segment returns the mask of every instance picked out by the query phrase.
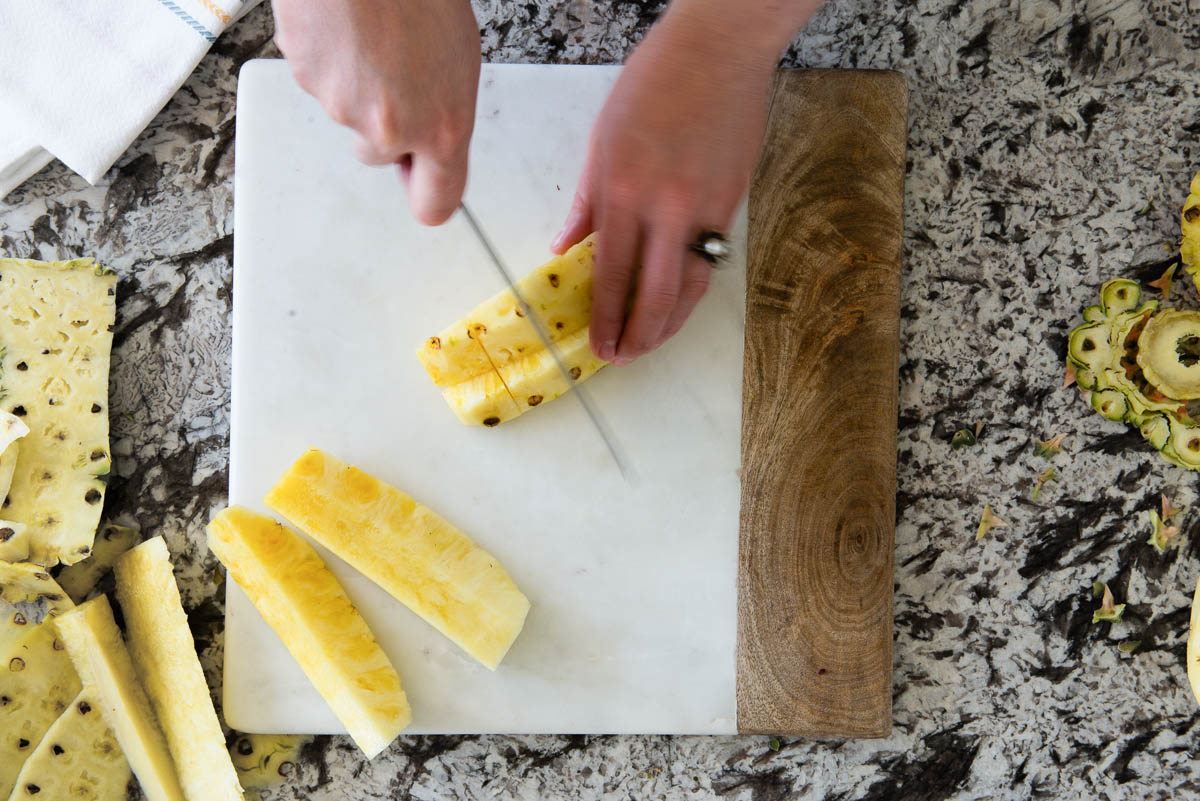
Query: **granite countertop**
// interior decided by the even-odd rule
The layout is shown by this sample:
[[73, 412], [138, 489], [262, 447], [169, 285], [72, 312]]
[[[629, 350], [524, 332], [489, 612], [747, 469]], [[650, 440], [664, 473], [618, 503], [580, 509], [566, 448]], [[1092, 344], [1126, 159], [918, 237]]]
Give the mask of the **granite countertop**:
[[[346, 738], [321, 737], [307, 747], [291, 778], [267, 799], [417, 798], [628, 799], [867, 799], [1170, 798], [1200, 794], [1200, 712], [1185, 680], [1184, 651], [1192, 589], [1200, 573], [1200, 489], [1193, 475], [1168, 465], [1122, 425], [1102, 420], [1060, 385], [1066, 331], [1106, 277], [1157, 277], [1178, 236], [1178, 212], [1188, 180], [1200, 167], [1200, 29], [1193, 0], [1099, 3], [963, 0], [952, 3], [831, 0], [787, 52], [788, 65], [897, 68], [907, 73], [910, 91], [900, 394], [895, 593], [894, 732], [886, 740], [843, 742], [742, 737], [402, 737], [386, 754], [367, 764]], [[55, 164], [0, 202], [0, 255], [49, 259], [94, 255], [121, 275], [112, 379], [114, 478], [107, 502], [110, 515], [165, 536], [180, 568], [181, 588], [212, 687], [220, 685], [222, 592], [203, 542], [203, 524], [225, 500], [227, 480], [235, 74], [246, 59], [275, 56], [270, 11], [264, 6], [233, 27], [116, 167], [94, 188]], [[476, 0], [486, 60], [608, 64], [622, 59], [651, 24], [663, 4], [628, 0], [536, 0], [521, 4]], [[1148, 547], [1143, 516], [1164, 490], [1188, 506], [1178, 544], [1161, 557]], [[1031, 500], [1034, 476], [1047, 465], [1032, 454], [1032, 439], [1066, 433], [1065, 451], [1051, 462], [1063, 476]], [[1128, 607], [1122, 624], [1091, 624], [1093, 580], [1105, 580]], [[976, 543], [975, 526], [987, 501], [1010, 523]], [[982, 419], [985, 426], [978, 446], [951, 452], [950, 433]], [[1142, 641], [1133, 655], [1117, 649], [1128, 638]]]

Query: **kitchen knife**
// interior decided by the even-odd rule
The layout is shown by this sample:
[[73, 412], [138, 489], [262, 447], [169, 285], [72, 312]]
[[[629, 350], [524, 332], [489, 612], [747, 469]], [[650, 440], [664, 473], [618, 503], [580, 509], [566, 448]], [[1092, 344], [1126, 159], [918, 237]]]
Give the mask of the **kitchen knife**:
[[474, 215], [463, 201], [459, 206], [463, 216], [516, 299], [523, 314], [532, 324], [543, 344], [554, 360], [568, 387], [568, 391], [574, 393], [605, 445], [623, 478], [632, 484], [632, 472], [618, 445], [616, 439], [587, 390], [575, 382], [539, 318], [533, 313], [518, 289], [514, 278], [503, 262]]

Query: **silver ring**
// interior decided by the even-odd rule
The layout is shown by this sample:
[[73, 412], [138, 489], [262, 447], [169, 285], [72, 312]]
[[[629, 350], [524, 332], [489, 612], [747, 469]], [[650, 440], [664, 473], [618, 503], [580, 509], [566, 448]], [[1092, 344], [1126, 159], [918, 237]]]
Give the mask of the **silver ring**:
[[726, 261], [732, 254], [732, 249], [729, 238], [724, 234], [710, 229], [702, 232], [688, 248], [693, 253], [708, 261], [711, 266], [717, 267], [719, 263]]

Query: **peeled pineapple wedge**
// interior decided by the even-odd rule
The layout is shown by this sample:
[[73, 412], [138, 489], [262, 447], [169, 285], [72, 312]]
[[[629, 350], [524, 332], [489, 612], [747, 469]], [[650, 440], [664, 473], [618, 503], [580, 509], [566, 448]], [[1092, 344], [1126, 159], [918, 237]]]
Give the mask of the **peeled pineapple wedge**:
[[411, 722], [411, 711], [397, 672], [341, 586], [313, 548], [298, 535], [272, 519], [235, 505], [222, 511], [207, 525], [209, 547], [269, 624], [274, 629], [313, 684], [369, 759], [381, 752]]
[[59, 632], [84, 687], [96, 695], [103, 717], [112, 728], [148, 801], [185, 801], [176, 770], [162, 732], [143, 689], [136, 676], [130, 655], [115, 622], [106, 596], [101, 595], [56, 618]]
[[115, 313], [116, 276], [88, 259], [59, 262], [0, 259], [0, 386], [4, 411], [19, 417], [31, 432], [22, 439], [7, 497], [6, 518], [29, 526], [32, 560], [49, 567], [81, 561], [90, 553], [106, 487], [100, 477], [108, 473], [110, 465], [107, 406], [110, 353]]
[[[435, 385], [443, 389], [443, 397], [461, 421], [470, 425], [496, 426], [565, 393], [570, 388], [534, 325], [525, 315], [512, 289], [505, 289], [438, 334], [426, 340], [416, 353]], [[517, 282], [517, 290], [557, 350], [574, 381], [584, 380], [606, 364], [592, 354], [586, 337], [591, 315], [591, 280], [594, 245], [594, 235], [554, 258]]]
[[38, 801], [43, 798], [58, 801], [125, 801], [132, 771], [110, 727], [99, 712], [100, 701], [90, 690], [84, 689], [76, 696], [49, 729], [36, 749], [22, 767], [9, 801]]
[[243, 797], [235, 770], [229, 756], [181, 601], [166, 545], [162, 537], [155, 537], [126, 552], [114, 565], [117, 595], [125, 620], [134, 665], [163, 729], [187, 801], [242, 801]]
[[1181, 212], [1182, 241], [1180, 255], [1185, 266], [1194, 279], [1200, 279], [1200, 173], [1193, 177], [1190, 186], [1190, 194], [1186, 199]]
[[266, 504], [396, 598], [489, 669], [496, 669], [522, 629], [530, 604], [498, 561], [448, 522], [401, 491], [317, 449], [310, 449], [287, 470], [265, 497]]

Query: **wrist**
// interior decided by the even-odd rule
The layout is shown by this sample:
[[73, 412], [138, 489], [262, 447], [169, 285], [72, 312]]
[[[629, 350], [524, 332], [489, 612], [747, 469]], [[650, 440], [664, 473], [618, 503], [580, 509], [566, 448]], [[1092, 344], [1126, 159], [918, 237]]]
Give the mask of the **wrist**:
[[658, 25], [664, 35], [679, 41], [681, 45], [703, 52], [718, 52], [731, 61], [751, 70], [768, 73], [774, 70], [782, 53], [797, 32], [820, 5], [820, 0], [672, 0]]

